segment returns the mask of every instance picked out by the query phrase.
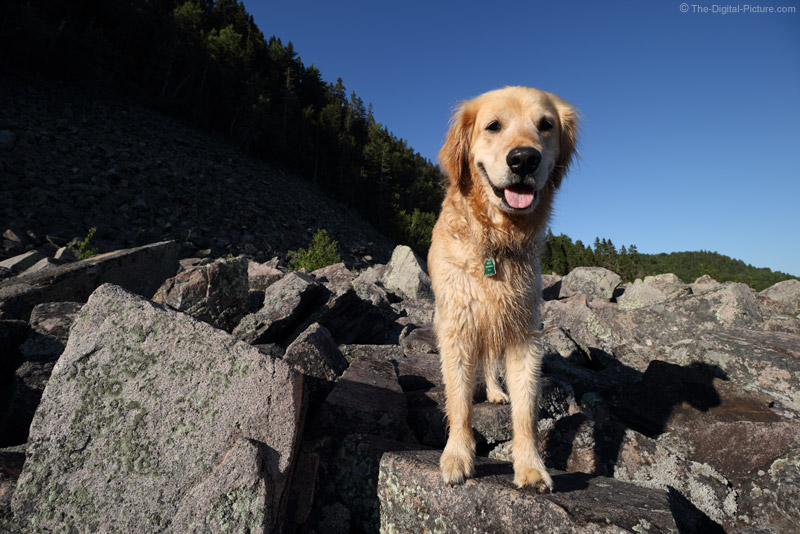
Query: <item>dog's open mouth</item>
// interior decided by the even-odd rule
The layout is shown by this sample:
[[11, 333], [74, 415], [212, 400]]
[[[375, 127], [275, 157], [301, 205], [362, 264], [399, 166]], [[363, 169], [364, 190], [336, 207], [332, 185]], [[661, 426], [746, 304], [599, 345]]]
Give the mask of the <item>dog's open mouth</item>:
[[525, 184], [518, 184], [504, 188], [500, 188], [492, 186], [495, 194], [499, 197], [503, 198], [510, 207], [516, 209], [525, 209], [531, 206], [537, 197], [537, 192], [534, 186]]

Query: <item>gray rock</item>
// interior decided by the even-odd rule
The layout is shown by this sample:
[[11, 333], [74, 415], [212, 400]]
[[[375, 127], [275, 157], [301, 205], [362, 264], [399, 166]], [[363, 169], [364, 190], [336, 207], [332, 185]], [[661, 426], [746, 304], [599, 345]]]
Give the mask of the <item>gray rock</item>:
[[16, 485], [18, 479], [23, 467], [25, 459], [25, 445], [0, 449], [0, 532], [10, 534], [21, 531], [21, 526], [14, 523], [13, 515], [11, 509], [11, 501]]
[[790, 313], [800, 314], [800, 281], [792, 279], [779, 282], [760, 292], [761, 295], [775, 301], [786, 305], [789, 309]]
[[298, 526], [306, 522], [312, 510], [314, 503], [316, 485], [320, 462], [320, 454], [304, 451], [300, 450], [295, 463], [290, 486], [286, 522], [285, 520], [286, 531], [294, 532]]
[[556, 300], [560, 297], [560, 293], [562, 281], [562, 277], [556, 274], [544, 274], [542, 277], [542, 294], [543, 300]]
[[281, 279], [284, 275], [284, 273], [271, 265], [258, 263], [253, 261], [249, 261], [247, 267], [247, 273], [249, 281], [249, 286], [250, 290], [264, 291], [271, 285]]
[[715, 280], [710, 276], [706, 274], [699, 277], [691, 284], [691, 288], [693, 293], [699, 293], [713, 289], [715, 289], [721, 284]]
[[645, 277], [643, 283], [656, 288], [664, 294], [670, 299], [674, 299], [691, 294], [691, 287], [683, 282], [679, 277], [671, 273]]
[[427, 272], [427, 267], [424, 260], [417, 255], [410, 247], [400, 245], [395, 248], [391, 260], [383, 277], [383, 282], [387, 289], [397, 292], [410, 299], [433, 299], [431, 282]]
[[683, 365], [693, 362], [702, 362], [719, 367], [732, 383], [746, 392], [767, 395], [775, 404], [773, 410], [780, 414], [791, 417], [800, 416], [800, 336], [781, 332], [767, 332], [736, 328], [698, 334], [693, 340], [673, 345], [664, 357], [668, 360]]
[[667, 490], [672, 488], [678, 491], [698, 508], [718, 523], [733, 524], [738, 510], [738, 495], [724, 475], [709, 465], [691, 460], [650, 438], [611, 421], [601, 424], [591, 420], [579, 413], [545, 426], [541, 434], [541, 451], [547, 467], [556, 469], [611, 477], [620, 480], [634, 483], [642, 487]]
[[[409, 390], [406, 396], [409, 413], [408, 421], [418, 441], [427, 446], [441, 448], [445, 445], [445, 420], [444, 415], [445, 395], [443, 386], [436, 383], [435, 387], [425, 390], [414, 388]], [[497, 404], [486, 402], [477, 402], [473, 406], [473, 416], [472, 425], [476, 441], [481, 444], [493, 444], [509, 440], [513, 437], [511, 422], [511, 406], [507, 404]], [[557, 377], [542, 376], [540, 383], [541, 391], [538, 418], [558, 419], [579, 411], [571, 386]], [[421, 385], [421, 379], [434, 383], [440, 376], [435, 376], [431, 367], [432, 362], [424, 356], [415, 356], [398, 363], [398, 370], [405, 382], [409, 383], [412, 377], [402, 374], [412, 372], [414, 368], [408, 363], [416, 359], [423, 360], [415, 368], [430, 373], [428, 377], [413, 376], [413, 386]], [[477, 401], [486, 399], [482, 391], [475, 396]]]
[[56, 302], [52, 303], [45, 303], [37, 305], [32, 311], [29, 322], [30, 326], [35, 330], [55, 337], [66, 343], [70, 329], [76, 318], [79, 311], [83, 304], [78, 302]]
[[72, 248], [67, 246], [63, 246], [56, 251], [54, 255], [54, 259], [59, 260], [63, 262], [74, 262], [79, 260], [78, 256]]
[[31, 428], [28, 457], [12, 502], [16, 514], [28, 518], [32, 530], [162, 532], [219, 531], [230, 525], [255, 532], [279, 531], [286, 497], [285, 488], [295, 452], [302, 410], [302, 378], [281, 361], [272, 359], [216, 329], [183, 314], [164, 309], [117, 286], [106, 284], [94, 292], [73, 326], [65, 352], [56, 365]]
[[352, 282], [357, 278], [357, 274], [347, 269], [344, 263], [337, 263], [316, 270], [311, 273], [317, 280], [321, 282], [333, 293], [338, 293], [346, 291], [352, 287]]
[[32, 275], [36, 274], [50, 271], [56, 267], [63, 264], [64, 262], [48, 257], [44, 257], [38, 261], [33, 265], [24, 270], [21, 274], [21, 276]]
[[339, 344], [346, 344], [373, 341], [375, 335], [383, 332], [383, 323], [378, 316], [378, 311], [358, 296], [354, 288], [348, 283], [338, 285], [326, 283], [325, 287], [328, 295], [327, 302], [310, 313], [292, 335], [292, 337], [315, 322], [324, 325]]
[[689, 505], [672, 498], [667, 491], [648, 489], [609, 478], [553, 472], [554, 492], [547, 495], [537, 495], [533, 491], [515, 489], [511, 464], [480, 458], [476, 459], [477, 476], [458, 486], [443, 485], [441, 481], [438, 451], [387, 452], [381, 459], [378, 486], [382, 532], [413, 533], [424, 531], [449, 532], [508, 532], [591, 533], [630, 531], [646, 531], [665, 532], [683, 529], [688, 532], [714, 531], [717, 527], [709, 519]]
[[56, 361], [63, 352], [71, 326], [74, 322], [82, 304], [69, 302], [39, 304], [32, 310], [30, 322], [30, 332], [25, 342], [20, 345], [18, 350], [20, 358], [9, 387], [8, 400], [0, 411], [0, 446], [16, 445], [25, 442], [35, 412]]
[[429, 353], [438, 353], [438, 347], [435, 332], [432, 324], [428, 323], [413, 330], [400, 340], [400, 344], [406, 355], [422, 354]]
[[396, 360], [398, 379], [403, 390], [407, 392], [411, 391], [424, 390], [443, 385], [440, 358], [438, 354], [426, 353], [405, 357], [401, 354]]
[[742, 421], [721, 421], [707, 425], [700, 425], [692, 432], [683, 432], [660, 441], [670, 448], [682, 447], [686, 456], [693, 460], [710, 465], [730, 480], [738, 495], [739, 512], [737, 518], [740, 524], [771, 526], [777, 532], [789, 532], [797, 529], [800, 522], [797, 494], [798, 488], [796, 475], [797, 453], [800, 448], [800, 425], [793, 421], [762, 422]]
[[305, 376], [310, 401], [313, 405], [320, 401], [331, 391], [333, 384], [348, 367], [348, 362], [341, 353], [329, 331], [317, 323], [313, 323], [288, 346], [283, 359], [296, 370]]
[[350, 364], [322, 405], [313, 428], [314, 434], [340, 436], [357, 433], [379, 435], [389, 439], [414, 442], [413, 435], [406, 423], [408, 411], [405, 397], [399, 384], [394, 366], [391, 362], [381, 357], [362, 355]]
[[[378, 436], [357, 434], [345, 437], [332, 461], [331, 472], [335, 487], [336, 494], [339, 500], [346, 505], [352, 519], [361, 532], [378, 532], [380, 525], [380, 503], [376, 492], [381, 460], [384, 454], [390, 451], [407, 451], [421, 448], [420, 446], [391, 440]], [[324, 528], [321, 532], [327, 532]]]
[[328, 330], [317, 323], [313, 323], [287, 347], [284, 360], [305, 376], [314, 377], [322, 380], [334, 382], [347, 369], [348, 363], [339, 350]]
[[36, 250], [32, 250], [22, 254], [0, 261], [0, 267], [8, 269], [16, 273], [20, 273], [33, 266], [46, 257], [40, 252]]
[[247, 261], [245, 257], [231, 259], [223, 258], [206, 265], [190, 268], [165, 281], [153, 296], [153, 301], [185, 313], [219, 328], [230, 332], [247, 312], [249, 303]]
[[681, 311], [696, 316], [699, 320], [714, 321], [725, 327], [738, 326], [750, 326], [764, 321], [754, 291], [745, 284], [737, 283], [725, 283], [716, 288], [708, 290], [699, 295], [694, 295], [677, 303]]
[[420, 326], [433, 322], [435, 307], [434, 303], [431, 299], [415, 300], [406, 299], [392, 306], [399, 314], [407, 316], [410, 322], [415, 325]]
[[586, 295], [588, 299], [594, 300], [596, 299], [610, 301], [614, 295], [614, 291], [621, 281], [619, 275], [601, 267], [576, 267], [561, 280], [560, 298], [569, 297], [575, 295]]
[[412, 430], [416, 440], [423, 445], [440, 449], [444, 447], [446, 442], [445, 415], [444, 411], [445, 399], [444, 389], [441, 385], [430, 389], [418, 390], [413, 390], [405, 394], [408, 408], [408, 424]]
[[339, 349], [347, 361], [350, 362], [363, 355], [369, 358], [382, 358], [388, 360], [400, 360], [404, 358], [404, 354], [401, 347], [397, 345], [391, 345], [387, 344], [383, 345], [363, 344], [345, 344], [339, 346]]
[[39, 303], [65, 301], [85, 302], [95, 289], [105, 283], [116, 284], [136, 294], [150, 297], [166, 279], [177, 272], [180, 247], [174, 240], [96, 255], [84, 260], [59, 266], [45, 272], [11, 278], [0, 282], [0, 310], [4, 318], [17, 318], [26, 320], [34, 306]]
[[658, 288], [651, 284], [644, 283], [638, 279], [632, 284], [627, 285], [624, 289], [624, 293], [616, 298], [620, 308], [626, 310], [636, 309], [651, 306], [668, 300], [668, 296]]
[[286, 336], [303, 323], [307, 314], [316, 307], [325, 296], [325, 287], [314, 279], [310, 275], [298, 272], [291, 272], [266, 289], [263, 308], [256, 313], [245, 316], [233, 331], [235, 336], [251, 344], [260, 344], [284, 341]]

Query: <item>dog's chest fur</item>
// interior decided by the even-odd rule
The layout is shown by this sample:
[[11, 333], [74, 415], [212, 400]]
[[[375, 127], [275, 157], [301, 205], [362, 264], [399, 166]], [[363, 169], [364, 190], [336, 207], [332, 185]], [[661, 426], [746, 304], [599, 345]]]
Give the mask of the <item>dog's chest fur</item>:
[[[475, 233], [458, 204], [445, 202], [442, 212], [451, 211], [439, 219], [433, 233], [432, 248], [437, 250], [430, 257], [430, 267], [436, 301], [436, 328], [456, 333], [478, 344], [486, 352], [500, 356], [509, 341], [527, 339], [538, 330], [541, 288], [537, 236], [532, 234], [528, 242], [515, 244], [514, 248], [493, 249], [487, 242], [501, 242], [505, 233], [502, 228], [493, 228], [501, 234]], [[494, 260], [497, 273], [493, 276], [485, 276], [483, 266], [488, 254]]]

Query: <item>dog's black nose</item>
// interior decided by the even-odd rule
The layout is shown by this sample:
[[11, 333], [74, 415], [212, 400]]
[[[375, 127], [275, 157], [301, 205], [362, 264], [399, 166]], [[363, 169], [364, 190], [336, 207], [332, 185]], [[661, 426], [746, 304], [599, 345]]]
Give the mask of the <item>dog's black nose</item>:
[[541, 152], [533, 147], [525, 146], [520, 146], [512, 149], [507, 155], [506, 160], [508, 165], [512, 172], [520, 176], [525, 176], [535, 171], [541, 160]]

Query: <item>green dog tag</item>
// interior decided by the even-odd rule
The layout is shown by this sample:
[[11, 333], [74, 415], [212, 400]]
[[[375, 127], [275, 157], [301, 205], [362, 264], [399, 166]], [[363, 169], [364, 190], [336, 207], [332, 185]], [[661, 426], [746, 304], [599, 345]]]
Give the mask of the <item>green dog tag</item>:
[[487, 257], [484, 263], [484, 276], [494, 276], [496, 273], [496, 266], [494, 261], [491, 257]]

